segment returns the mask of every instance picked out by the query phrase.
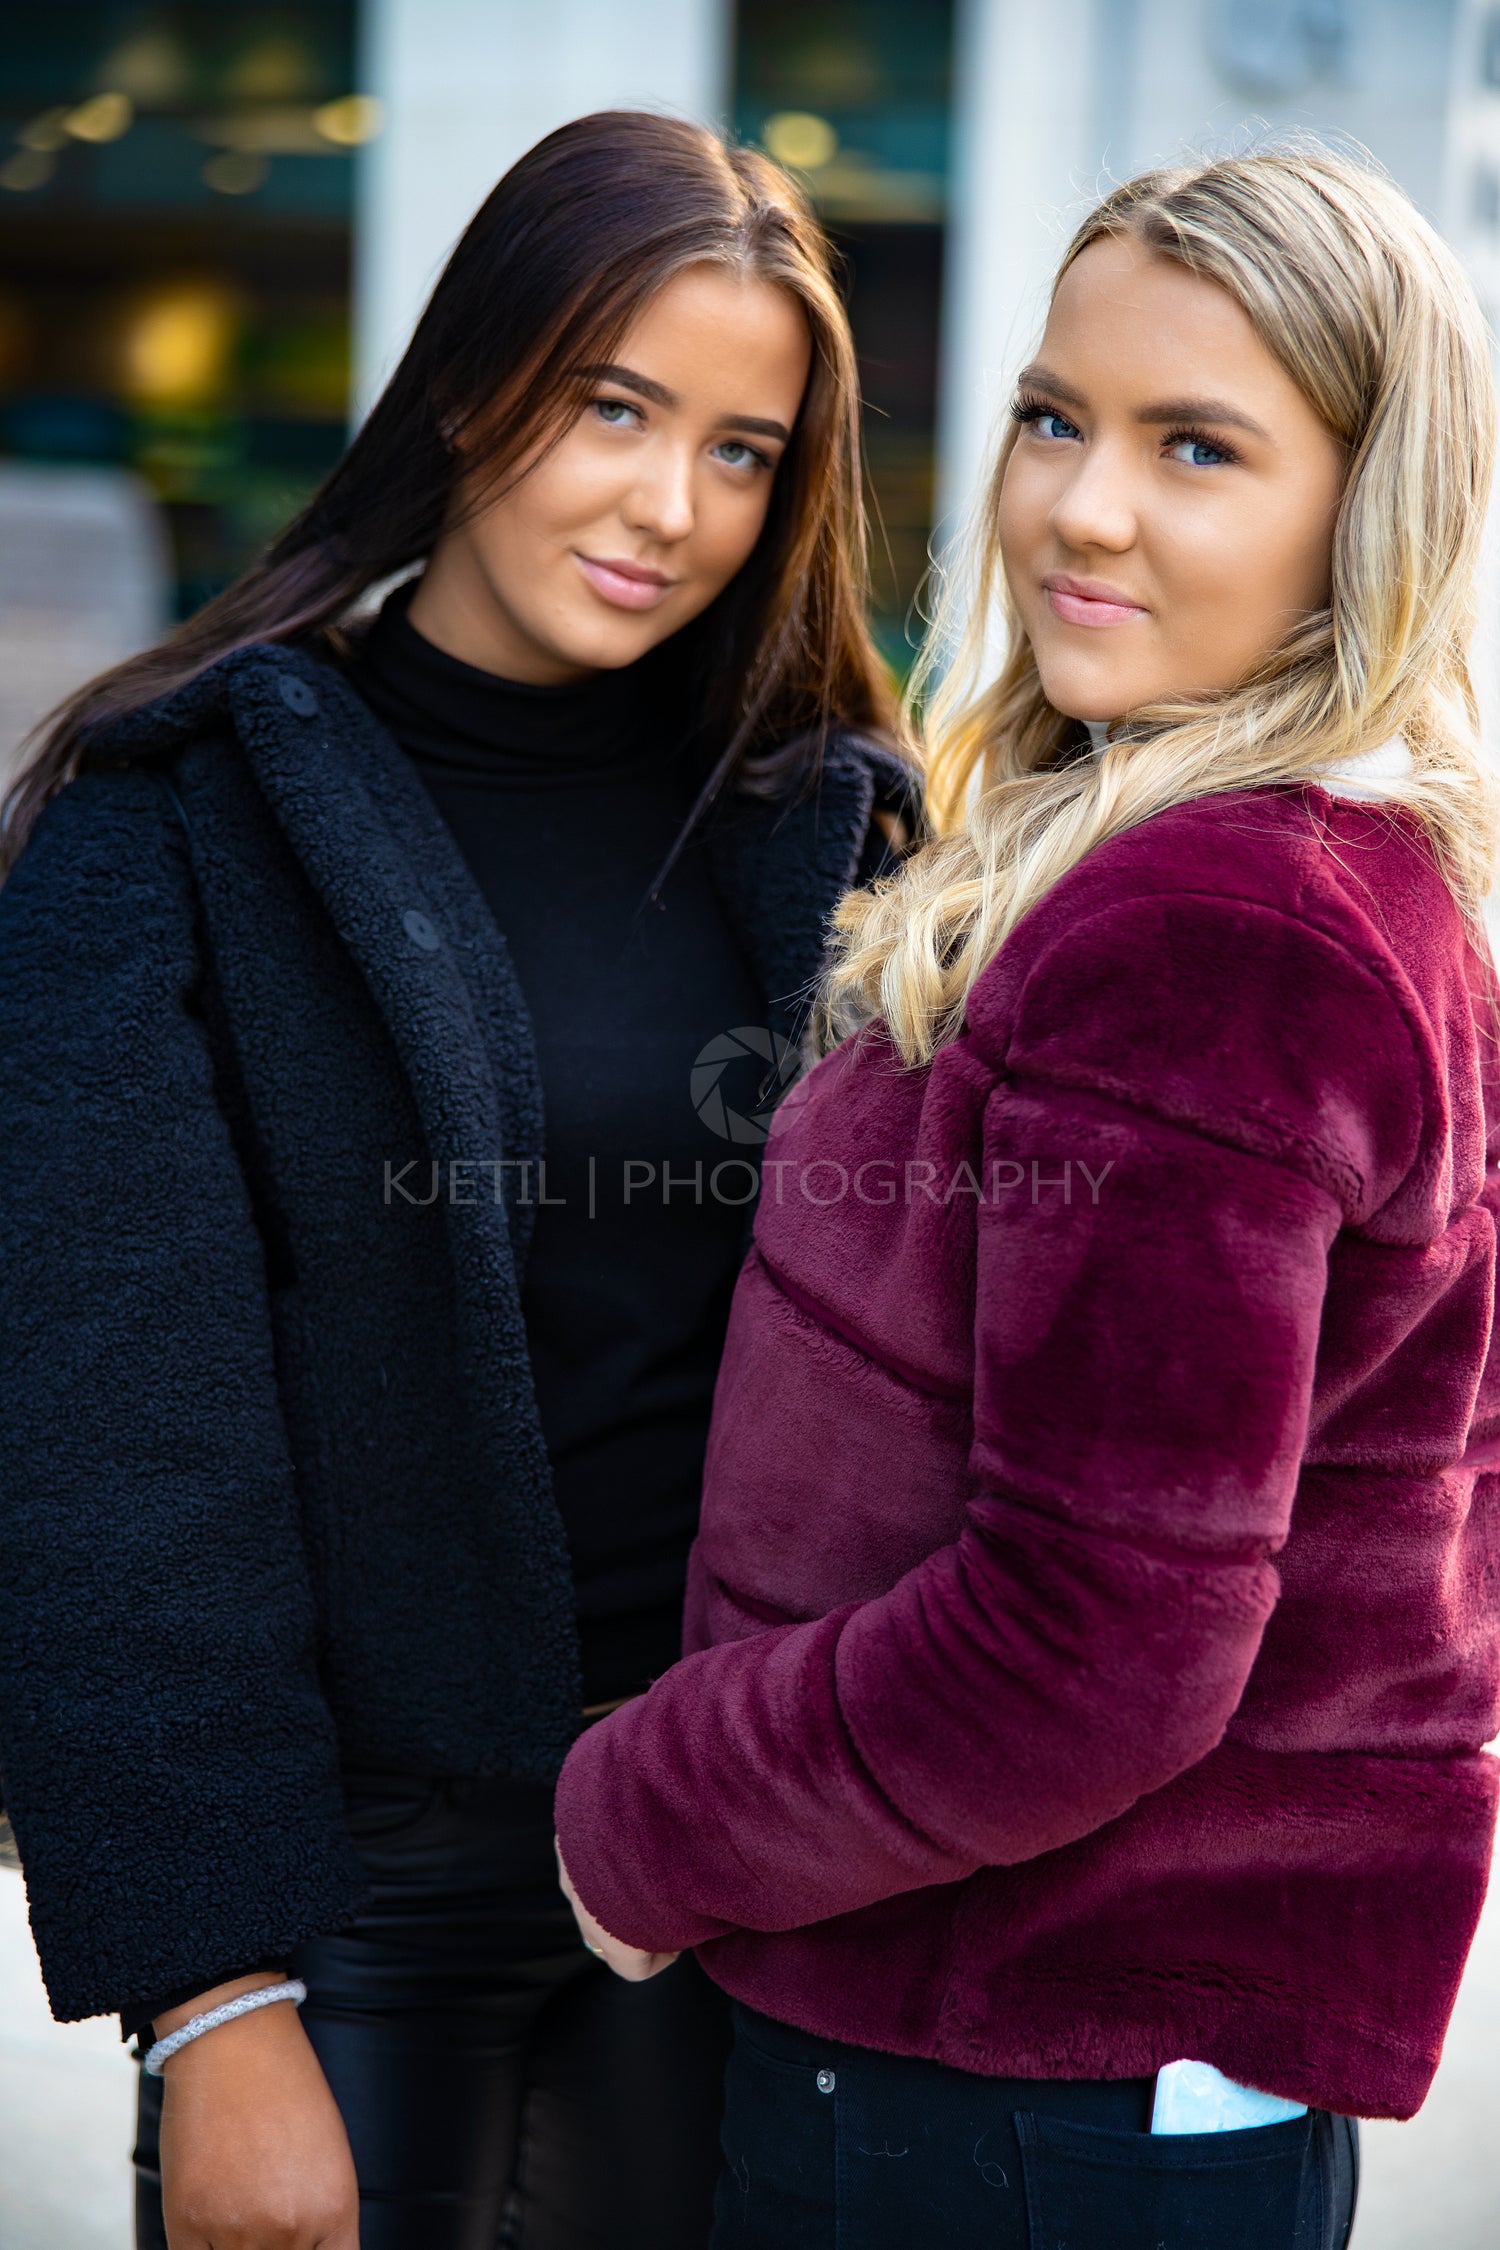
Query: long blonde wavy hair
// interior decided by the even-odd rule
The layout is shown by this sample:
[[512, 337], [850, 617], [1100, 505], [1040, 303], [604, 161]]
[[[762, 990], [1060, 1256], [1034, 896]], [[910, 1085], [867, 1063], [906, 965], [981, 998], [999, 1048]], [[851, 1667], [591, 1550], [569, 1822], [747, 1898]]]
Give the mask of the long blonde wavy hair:
[[1073, 235], [1056, 279], [1101, 237], [1126, 235], [1225, 288], [1346, 450], [1349, 465], [1334, 530], [1331, 605], [1307, 618], [1246, 680], [1226, 692], [1135, 709], [1098, 756], [1087, 755], [1086, 731], [1047, 702], [1029, 641], [1012, 613], [1007, 657], [995, 678], [988, 653], [1003, 582], [996, 535], [998, 500], [1018, 428], [1007, 426], [968, 538], [968, 555], [943, 599], [913, 686], [924, 716], [930, 837], [897, 874], [841, 903], [822, 1019], [830, 1039], [881, 1016], [901, 1057], [919, 1065], [958, 1031], [972, 986], [1020, 918], [1087, 852], [1160, 811], [1205, 795], [1302, 782], [1399, 734], [1411, 750], [1412, 772], [1385, 792], [1420, 818], [1459, 906], [1475, 926], [1500, 845], [1500, 793], [1482, 754], [1468, 657], [1475, 575], [1495, 442], [1489, 342], [1474, 294], [1455, 258], [1396, 186], [1372, 167], [1317, 147], [1283, 146], [1136, 178], [1107, 196]]

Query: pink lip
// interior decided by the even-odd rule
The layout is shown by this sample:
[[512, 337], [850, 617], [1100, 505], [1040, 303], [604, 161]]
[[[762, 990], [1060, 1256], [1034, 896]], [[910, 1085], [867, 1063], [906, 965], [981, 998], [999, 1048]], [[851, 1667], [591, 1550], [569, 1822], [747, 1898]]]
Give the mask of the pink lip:
[[577, 559], [581, 570], [592, 587], [605, 601], [623, 609], [642, 611], [657, 606], [676, 582], [652, 567], [617, 558], [599, 559], [579, 555]]
[[1148, 614], [1143, 606], [1122, 598], [1118, 591], [1103, 582], [1073, 578], [1067, 574], [1055, 573], [1044, 578], [1043, 583], [1055, 614], [1068, 623], [1094, 627], [1122, 624]]

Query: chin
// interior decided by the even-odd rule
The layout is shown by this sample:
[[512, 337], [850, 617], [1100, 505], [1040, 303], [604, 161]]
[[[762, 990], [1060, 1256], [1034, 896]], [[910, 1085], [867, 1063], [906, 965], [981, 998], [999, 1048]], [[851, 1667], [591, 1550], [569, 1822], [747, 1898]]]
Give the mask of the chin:
[[1045, 665], [1039, 662], [1038, 671], [1043, 691], [1049, 703], [1064, 716], [1080, 722], [1108, 722], [1116, 719], [1141, 698], [1126, 693], [1118, 681], [1101, 677], [1101, 668], [1093, 666]]
[[679, 629], [681, 620], [666, 621], [649, 614], [617, 621], [592, 619], [581, 623], [575, 632], [557, 636], [556, 646], [567, 662], [591, 670], [622, 669], [634, 663]]
[[606, 671], [626, 668], [648, 652], [661, 636], [625, 635], [602, 632], [581, 632], [573, 635], [553, 637], [553, 650], [558, 659], [581, 672]]

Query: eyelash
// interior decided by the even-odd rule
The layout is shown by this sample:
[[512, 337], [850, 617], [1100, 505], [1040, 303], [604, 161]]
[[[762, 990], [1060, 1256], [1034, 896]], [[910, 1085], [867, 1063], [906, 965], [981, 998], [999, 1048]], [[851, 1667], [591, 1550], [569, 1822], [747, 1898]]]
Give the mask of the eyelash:
[[[1232, 447], [1200, 427], [1184, 425], [1168, 431], [1160, 442], [1165, 450], [1186, 443], [1200, 444], [1217, 454], [1223, 464], [1235, 464], [1242, 458]], [[1029, 425], [1050, 414], [1075, 428], [1069, 417], [1050, 405], [1045, 399], [1024, 392], [1018, 395], [1011, 408], [1012, 418], [1020, 425]]]
[[1067, 421], [1068, 417], [1051, 407], [1046, 400], [1034, 394], [1020, 392], [1011, 406], [1012, 419], [1019, 425], [1031, 425], [1047, 414], [1055, 414], [1059, 420]]
[[[769, 456], [746, 440], [731, 440], [720, 441], [741, 449], [757, 467], [769, 469], [774, 465]], [[745, 466], [745, 463], [725, 463], [731, 468]]]
[[1162, 442], [1168, 448], [1188, 442], [1202, 445], [1218, 455], [1222, 464], [1234, 464], [1240, 460], [1240, 455], [1220, 438], [1211, 435], [1203, 429], [1189, 426], [1185, 426], [1168, 432]]
[[[741, 448], [749, 458], [749, 462], [725, 463], [732, 469], [743, 468], [751, 463], [760, 468], [771, 469], [774, 465], [769, 456], [746, 440], [727, 439], [720, 443]], [[595, 398], [590, 404], [596, 410], [606, 407], [623, 408], [640, 420], [642, 411], [633, 401], [606, 394]], [[612, 422], [606, 420], [605, 426], [617, 428], [622, 426], [618, 421]]]

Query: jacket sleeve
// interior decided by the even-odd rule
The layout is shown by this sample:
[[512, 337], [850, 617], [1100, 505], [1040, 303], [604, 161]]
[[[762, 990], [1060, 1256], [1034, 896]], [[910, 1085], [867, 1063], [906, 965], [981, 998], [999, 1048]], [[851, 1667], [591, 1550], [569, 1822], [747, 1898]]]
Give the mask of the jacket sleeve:
[[[560, 1844], [579, 1894], [613, 1935], [652, 1949], [701, 1943], [730, 1929], [786, 1930], [1058, 1848], [1098, 1828], [1211, 1752], [1234, 1713], [1278, 1591], [1273, 1555], [1286, 1536], [1303, 1451], [1331, 1241], [1350, 1211], [1393, 1189], [1413, 1160], [1419, 1113], [1410, 1035], [1380, 981], [1323, 936], [1285, 923], [1245, 932], [1209, 901], [1195, 939], [1177, 910], [1164, 947], [1141, 922], [1067, 932], [1028, 985], [987, 1106], [977, 1262], [972, 1493], [961, 1533], [877, 1599], [697, 1653], [574, 1746], [559, 1789]], [[1279, 958], [1259, 1032], [1253, 964], [1263, 943]]]
[[275, 1374], [263, 1255], [241, 1170], [218, 1105], [201, 1021], [193, 885], [158, 782], [140, 770], [84, 775], [48, 809], [0, 898], [0, 1307], [7, 1434], [0, 1474], [0, 1772], [27, 1879], [33, 1927], [54, 2013], [63, 2020], [134, 2007], [165, 1991], [196, 1986], [348, 1919], [362, 1888], [341, 1815], [334, 1731], [315, 1676], [313, 1610]]

